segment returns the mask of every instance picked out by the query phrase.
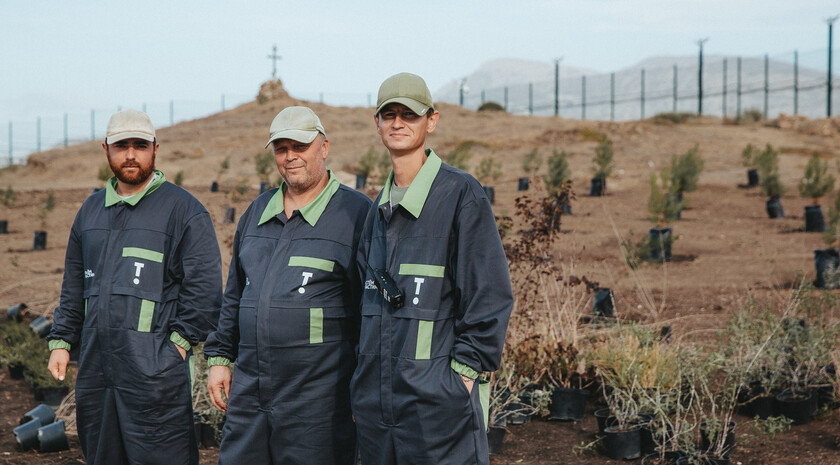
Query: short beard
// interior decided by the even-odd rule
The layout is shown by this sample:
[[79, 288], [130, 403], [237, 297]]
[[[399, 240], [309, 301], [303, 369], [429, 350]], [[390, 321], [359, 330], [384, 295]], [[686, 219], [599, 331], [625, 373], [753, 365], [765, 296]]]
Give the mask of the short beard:
[[[154, 172], [155, 168], [155, 159], [153, 155], [151, 164], [145, 168], [137, 162], [128, 162], [118, 166], [114, 164], [109, 155], [108, 160], [110, 168], [118, 180], [126, 184], [133, 185], [137, 185], [144, 184]], [[124, 167], [136, 166], [140, 169], [135, 174], [129, 174], [123, 171]]]

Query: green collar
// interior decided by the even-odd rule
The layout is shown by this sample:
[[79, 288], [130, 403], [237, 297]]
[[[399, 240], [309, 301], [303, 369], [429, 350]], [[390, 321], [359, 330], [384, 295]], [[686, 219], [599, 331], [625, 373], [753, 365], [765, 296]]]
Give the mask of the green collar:
[[119, 202], [124, 202], [134, 207], [143, 198], [147, 195], [152, 193], [163, 184], [166, 180], [163, 172], [157, 170], [153, 171], [156, 175], [155, 179], [144, 188], [144, 190], [125, 199], [121, 198], [117, 192], [116, 192], [117, 180], [115, 176], [110, 178], [106, 184], [105, 203], [106, 208], [111, 206]]
[[[331, 171], [328, 170], [329, 179], [326, 186], [313, 201], [298, 210], [303, 217], [313, 228], [326, 208], [332, 197], [339, 188], [341, 184]], [[283, 193], [286, 189], [286, 184], [284, 181], [280, 187], [268, 202], [257, 225], [261, 225], [278, 215], [284, 211], [284, 197]]]
[[[425, 151], [428, 158], [424, 163], [412, 182], [399, 204], [416, 218], [419, 218], [431, 188], [432, 184], [438, 173], [442, 163], [440, 158], [435, 154], [433, 150], [427, 148]], [[391, 186], [393, 182], [394, 172], [392, 170], [386, 182], [381, 194], [380, 200], [378, 205], [381, 206], [389, 201]]]

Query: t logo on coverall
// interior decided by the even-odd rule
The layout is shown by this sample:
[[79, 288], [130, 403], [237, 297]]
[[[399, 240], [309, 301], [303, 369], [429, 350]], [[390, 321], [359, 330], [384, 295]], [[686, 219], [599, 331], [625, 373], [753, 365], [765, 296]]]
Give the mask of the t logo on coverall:
[[302, 272], [303, 281], [301, 285], [301, 287], [299, 287], [298, 291], [300, 294], [304, 294], [305, 290], [304, 286], [308, 283], [308, 281], [313, 275], [313, 273], [309, 272]]
[[139, 278], [140, 276], [141, 271], [144, 267], [144, 264], [139, 262], [134, 262], [135, 270], [135, 279], [134, 277], [133, 282], [137, 286], [140, 282]]
[[416, 305], [419, 303], [419, 295], [421, 286], [424, 282], [425, 280], [426, 279], [422, 278], [415, 277], [414, 280], [416, 284], [416, 288], [415, 293], [416, 295], [413, 300], [413, 304]]

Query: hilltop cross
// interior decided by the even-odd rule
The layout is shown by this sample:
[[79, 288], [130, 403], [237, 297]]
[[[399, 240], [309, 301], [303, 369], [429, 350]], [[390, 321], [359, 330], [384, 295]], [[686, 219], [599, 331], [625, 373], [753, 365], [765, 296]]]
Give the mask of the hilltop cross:
[[273, 47], [273, 51], [271, 55], [268, 55], [268, 58], [272, 59], [273, 65], [272, 78], [275, 79], [276, 77], [276, 61], [283, 58], [277, 54], [277, 47], [275, 44]]

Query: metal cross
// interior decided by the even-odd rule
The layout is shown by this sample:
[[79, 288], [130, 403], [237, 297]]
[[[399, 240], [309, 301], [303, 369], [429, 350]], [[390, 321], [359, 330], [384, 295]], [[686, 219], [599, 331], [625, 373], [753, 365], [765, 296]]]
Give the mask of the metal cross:
[[275, 44], [273, 47], [273, 51], [271, 55], [268, 55], [268, 58], [272, 59], [273, 63], [272, 79], [276, 79], [276, 61], [283, 58], [277, 54], [277, 47]]

